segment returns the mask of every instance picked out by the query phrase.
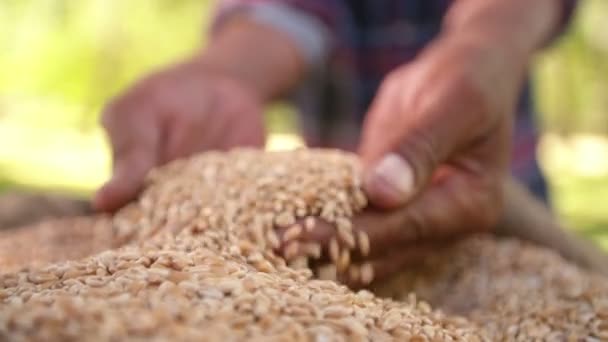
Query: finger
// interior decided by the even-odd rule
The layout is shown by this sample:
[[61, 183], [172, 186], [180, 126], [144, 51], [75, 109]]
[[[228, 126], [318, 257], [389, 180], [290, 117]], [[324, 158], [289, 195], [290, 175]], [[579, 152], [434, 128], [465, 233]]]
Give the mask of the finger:
[[335, 234], [335, 228], [328, 222], [320, 218], [310, 217], [306, 219], [300, 219], [294, 224], [287, 227], [277, 227], [275, 231], [277, 236], [277, 245], [276, 252], [287, 259], [292, 259], [303, 256], [310, 257], [313, 261], [318, 262], [329, 260], [329, 243], [331, 239]]
[[191, 99], [192, 103], [173, 101], [173, 110], [181, 110], [183, 115], [165, 115], [170, 118], [180, 118], [167, 123], [171, 128], [166, 147], [165, 162], [201, 151], [214, 149], [225, 150], [240, 146], [262, 147], [264, 142], [264, 133], [262, 112], [255, 98], [250, 94], [236, 87], [221, 80], [217, 80], [212, 87], [206, 87], [201, 91], [200, 87], [192, 88], [196, 90], [186, 98]]
[[365, 257], [369, 255], [370, 245], [370, 241], [368, 235], [355, 226], [351, 229], [341, 230], [334, 224], [330, 223], [319, 217], [307, 217], [309, 218], [296, 220], [296, 223], [287, 227], [275, 227], [276, 237], [276, 251], [287, 259], [291, 259], [303, 256], [311, 258], [311, 262], [315, 265], [325, 263], [329, 261], [338, 262], [344, 252], [355, 253], [359, 256]]
[[435, 241], [431, 242], [426, 242], [391, 250], [376, 258], [360, 263], [354, 263], [349, 267], [349, 271], [340, 277], [342, 282], [355, 289], [370, 286], [370, 284], [381, 282], [403, 270], [420, 265], [426, 259], [436, 253], [448, 244], [444, 241]]
[[222, 134], [222, 139], [219, 139], [221, 149], [229, 149], [238, 146], [263, 147], [265, 140], [265, 133], [262, 106], [259, 99], [251, 91], [247, 89], [241, 84], [228, 79], [224, 79], [216, 84], [216, 89], [218, 97], [222, 99], [218, 105], [218, 110], [214, 115], [227, 118], [224, 122]]
[[94, 208], [99, 211], [115, 211], [131, 200], [136, 197], [143, 183], [146, 173], [158, 163], [158, 148], [160, 141], [160, 131], [152, 115], [144, 111], [137, 112], [133, 111], [127, 112], [117, 109], [104, 113], [103, 123], [111, 143], [113, 158], [113, 173], [111, 179], [102, 186], [95, 195], [93, 202]]
[[[375, 257], [383, 254], [386, 249], [392, 246], [407, 246], [418, 241], [445, 239], [449, 240], [460, 235], [489, 230], [496, 224], [501, 210], [501, 195], [500, 186], [492, 175], [485, 177], [479, 178], [460, 173], [452, 174], [449, 169], [444, 176], [439, 177], [414, 201], [402, 208], [392, 211], [384, 211], [369, 209], [353, 217], [353, 229], [362, 231], [368, 236], [370, 243], [369, 256]], [[355, 253], [353, 259], [357, 259], [366, 257]]]
[[359, 151], [364, 164], [364, 186], [372, 204], [384, 208], [395, 208], [403, 205], [415, 197], [428, 182], [437, 167], [448, 160], [455, 152], [465, 148], [485, 134], [489, 128], [488, 122], [490, 115], [483, 116], [483, 104], [475, 103], [477, 96], [473, 91], [458, 83], [459, 78], [436, 77], [433, 70], [423, 70], [424, 66], [417, 66], [416, 69], [406, 69], [389, 78], [372, 105], [365, 122]]
[[[355, 261], [366, 260], [382, 256], [386, 250], [410, 245], [420, 241], [450, 239], [461, 235], [488, 230], [496, 224], [501, 210], [501, 193], [500, 178], [490, 173], [481, 176], [464, 174], [444, 165], [439, 171], [430, 186], [414, 201], [404, 207], [389, 211], [370, 208], [355, 214], [352, 220], [352, 232], [351, 237], [340, 234], [336, 226], [319, 218], [309, 218], [314, 224], [308, 229], [303, 229], [309, 219], [299, 220], [296, 225], [277, 229], [281, 245], [279, 251], [283, 252], [287, 244], [292, 241], [298, 241], [300, 245], [315, 243], [321, 245], [321, 254], [317, 261], [321, 263], [337, 261], [341, 252], [346, 249], [350, 251], [350, 258]], [[301, 249], [297, 249], [297, 256], [303, 255]]]
[[222, 143], [220, 147], [224, 149], [230, 149], [236, 147], [248, 147], [263, 148], [264, 146], [266, 136], [265, 131], [262, 114], [259, 108], [228, 108], [225, 110], [235, 110], [229, 115], [239, 121], [247, 120], [247, 124], [243, 124], [242, 122], [231, 122], [229, 127], [226, 128], [224, 133], [226, 134], [225, 138], [221, 140]]
[[115, 168], [111, 179], [102, 186], [97, 192], [94, 199], [94, 208], [98, 211], [113, 212], [119, 209], [131, 200], [135, 198], [140, 189], [146, 172], [142, 171], [134, 171], [137, 169], [144, 170], [148, 170], [155, 165], [152, 163], [146, 163], [149, 167], [142, 164], [135, 166], [131, 163], [127, 162], [121, 164]]
[[221, 134], [221, 129], [217, 128], [218, 123], [213, 120], [205, 120], [204, 113], [199, 113], [202, 118], [189, 118], [183, 115], [177, 116], [171, 115], [167, 116], [173, 118], [170, 122], [167, 122], [167, 130], [166, 143], [161, 163], [165, 164], [177, 159], [189, 156], [195, 153], [217, 148], [218, 135]]
[[[359, 246], [361, 250], [361, 240], [355, 231], [340, 231], [335, 225], [324, 220], [318, 217], [307, 217], [309, 218], [299, 220], [293, 225], [286, 227], [276, 227], [277, 241], [277, 253], [288, 260], [300, 257], [306, 257], [310, 259], [311, 265], [319, 265], [330, 261], [344, 265], [346, 257], [349, 261], [351, 252]], [[369, 243], [367, 243], [365, 249], [369, 249]], [[367, 242], [369, 242], [366, 235], [365, 237]]]
[[[320, 218], [314, 218], [314, 228], [307, 231], [303, 229], [303, 220], [291, 226], [276, 228], [278, 242], [277, 253], [289, 260], [303, 256], [311, 257], [314, 265], [323, 264], [329, 262], [338, 262], [343, 251], [348, 250], [353, 261], [366, 260], [370, 258], [377, 258], [386, 253], [386, 247], [393, 248], [397, 245], [416, 242], [418, 238], [418, 230], [410, 225], [411, 218], [407, 213], [399, 212], [389, 212], [369, 209], [357, 214], [353, 218], [353, 230], [352, 239], [348, 238], [348, 240], [354, 241], [354, 245], [339, 234], [335, 225]], [[312, 245], [317, 245], [320, 253], [317, 257], [313, 257], [317, 254], [309, 252], [316, 250]]]
[[[221, 112], [221, 104], [217, 92], [214, 87], [204, 87], [194, 84], [182, 90], [181, 96], [177, 97], [173, 94], [167, 94], [165, 98], [164, 115], [166, 119], [167, 133], [165, 148], [161, 162], [167, 163], [175, 159], [185, 157], [193, 153], [216, 148], [217, 143], [226, 132], [222, 124], [224, 118], [216, 114]], [[184, 90], [190, 94], [183, 94]]]

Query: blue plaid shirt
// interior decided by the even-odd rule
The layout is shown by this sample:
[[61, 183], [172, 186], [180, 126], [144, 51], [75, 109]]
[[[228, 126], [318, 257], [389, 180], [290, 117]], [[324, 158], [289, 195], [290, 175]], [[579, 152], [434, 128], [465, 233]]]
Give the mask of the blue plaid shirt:
[[[309, 145], [351, 149], [356, 146], [363, 118], [383, 78], [393, 69], [411, 60], [439, 33], [443, 17], [454, 0], [221, 0], [216, 23], [220, 24], [222, 19], [236, 12], [244, 12], [291, 35], [310, 65], [311, 73], [294, 94], [293, 100], [300, 112], [302, 130]], [[531, 88], [528, 81], [522, 90], [517, 112], [512, 161], [512, 173], [541, 198], [546, 199], [546, 186], [536, 160], [537, 134]], [[576, 4], [576, 0], [561, 0], [564, 8], [561, 29], [565, 27]]]

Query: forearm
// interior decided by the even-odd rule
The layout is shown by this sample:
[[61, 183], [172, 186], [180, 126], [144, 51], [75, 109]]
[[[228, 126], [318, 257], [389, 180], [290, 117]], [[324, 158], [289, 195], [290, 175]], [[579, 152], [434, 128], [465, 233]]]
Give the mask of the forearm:
[[476, 0], [460, 0], [455, 2], [444, 20], [444, 33], [449, 36], [456, 35], [464, 39], [493, 41], [503, 45], [512, 54], [526, 60], [556, 32], [563, 14], [563, 0]]
[[269, 26], [259, 23], [245, 15], [236, 15], [221, 25], [212, 37], [209, 44], [204, 50], [200, 58], [201, 64], [216, 71], [225, 73], [244, 83], [257, 93], [264, 101], [273, 99], [291, 90], [300, 79], [305, 71], [304, 59], [295, 45], [287, 35]]

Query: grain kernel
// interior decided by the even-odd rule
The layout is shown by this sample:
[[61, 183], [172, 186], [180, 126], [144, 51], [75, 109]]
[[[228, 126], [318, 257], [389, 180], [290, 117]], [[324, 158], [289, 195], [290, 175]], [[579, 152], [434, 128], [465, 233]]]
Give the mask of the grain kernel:
[[338, 272], [343, 272], [347, 270], [350, 263], [350, 251], [347, 249], [342, 249], [340, 253], [339, 259], [337, 265]]
[[359, 250], [362, 256], [368, 256], [370, 252], [370, 243], [369, 238], [366, 232], [362, 231], [358, 231], [357, 234], [357, 238], [358, 242]]
[[330, 259], [333, 263], [337, 263], [340, 257], [340, 248], [338, 242], [335, 237], [330, 238], [329, 247], [329, 253]]
[[360, 275], [362, 284], [370, 284], [372, 281], [374, 276], [374, 272], [372, 264], [368, 262], [361, 264]]
[[285, 247], [284, 252], [284, 256], [286, 260], [290, 260], [294, 258], [298, 255], [299, 251], [299, 248], [300, 244], [296, 241], [292, 241]]
[[313, 231], [315, 227], [315, 218], [310, 216], [305, 218], [305, 228], [306, 232], [310, 232], [309, 233]]
[[354, 248], [356, 246], [355, 243], [355, 238], [354, 238], [352, 230], [350, 228], [346, 228], [338, 226], [337, 231], [338, 231], [338, 235], [341, 241], [350, 249]]
[[283, 241], [285, 242], [293, 240], [301, 236], [302, 231], [302, 227], [300, 225], [296, 224], [286, 230], [283, 236]]
[[305, 243], [303, 246], [304, 252], [307, 256], [311, 257], [314, 259], [318, 259], [321, 257], [322, 249], [320, 245], [316, 243]]

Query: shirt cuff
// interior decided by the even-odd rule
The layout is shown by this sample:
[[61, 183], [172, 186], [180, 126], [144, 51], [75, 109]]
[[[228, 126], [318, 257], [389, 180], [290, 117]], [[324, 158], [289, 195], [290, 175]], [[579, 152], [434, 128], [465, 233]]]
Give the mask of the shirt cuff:
[[284, 3], [269, 1], [246, 4], [240, 3], [221, 7], [213, 27], [214, 30], [221, 26], [221, 23], [231, 16], [236, 13], [245, 13], [257, 22], [274, 28], [288, 35], [294, 42], [304, 58], [306, 63], [310, 67], [315, 68], [324, 65], [328, 59], [330, 47], [330, 36], [329, 31], [325, 25], [316, 17], [292, 7]]

